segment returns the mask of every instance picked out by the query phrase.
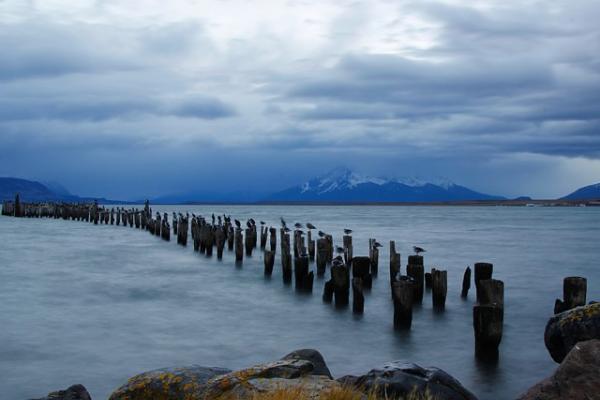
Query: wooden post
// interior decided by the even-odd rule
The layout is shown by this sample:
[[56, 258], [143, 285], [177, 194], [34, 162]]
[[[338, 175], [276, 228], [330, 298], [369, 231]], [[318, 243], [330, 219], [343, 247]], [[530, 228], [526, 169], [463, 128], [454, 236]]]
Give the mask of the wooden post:
[[375, 278], [378, 274], [379, 249], [378, 248], [373, 246], [376, 240], [374, 239], [370, 239], [370, 263], [371, 275]]
[[245, 231], [245, 240], [246, 256], [250, 256], [252, 255], [253, 247], [253, 242], [252, 229], [250, 228], [246, 228]]
[[410, 329], [412, 322], [412, 308], [414, 296], [413, 291], [414, 286], [412, 281], [409, 277], [401, 276], [400, 278], [392, 283], [392, 289], [394, 308], [394, 328], [397, 330], [406, 329]]
[[395, 249], [395, 241], [390, 241], [390, 264], [389, 268], [390, 276], [390, 282], [392, 293], [392, 299], [393, 297], [393, 284], [397, 279], [397, 278], [400, 273], [401, 264], [401, 260], [400, 253], [397, 253]]
[[334, 262], [331, 268], [331, 275], [333, 286], [335, 305], [338, 307], [343, 307], [348, 305], [349, 301], [349, 277], [348, 268], [341, 262], [334, 261]]
[[466, 298], [468, 296], [468, 292], [470, 288], [471, 280], [471, 269], [470, 267], [466, 267], [463, 277], [462, 287], [461, 296], [462, 298]]
[[[424, 287], [424, 266], [421, 264], [410, 264], [410, 262], [407, 266], [407, 275], [413, 279], [414, 289], [413, 288], [414, 299], [414, 303], [421, 304], [423, 299]], [[423, 258], [420, 256], [409, 256], [409, 261], [416, 261], [414, 257], [421, 257], [421, 263]]]
[[282, 271], [282, 275], [283, 283], [287, 285], [292, 283], [292, 278], [292, 259], [291, 255], [289, 251], [281, 253]]
[[228, 250], [230, 251], [234, 250], [234, 245], [235, 237], [234, 228], [231, 226], [229, 226], [228, 231], [227, 240], [228, 246]]
[[353, 312], [361, 315], [364, 311], [364, 300], [363, 287], [361, 278], [352, 278], [353, 300]]
[[219, 225], [216, 230], [215, 233], [215, 240], [217, 248], [217, 259], [221, 260], [223, 256], [223, 253], [225, 245], [225, 239], [226, 241], [224, 227], [221, 225]]
[[266, 247], [267, 239], [268, 235], [268, 231], [266, 227], [262, 225], [261, 224], [260, 231], [260, 246], [261, 250], [264, 250]]
[[238, 229], [235, 229], [235, 235], [234, 239], [235, 245], [235, 250], [236, 262], [241, 262], [243, 259], [243, 253], [244, 251], [243, 246], [243, 242], [242, 231], [240, 228], [236, 228]]
[[502, 339], [503, 321], [503, 307], [496, 305], [489, 304], [483, 305], [478, 304], [473, 307], [473, 324], [475, 339], [475, 351], [477, 356], [496, 356], [498, 352], [498, 347]]
[[310, 261], [315, 261], [316, 252], [315, 251], [315, 242], [312, 238], [312, 230], [309, 229], [307, 233], [307, 242], [309, 258]]
[[309, 272], [309, 261], [307, 255], [301, 255], [294, 260], [294, 269], [295, 281], [296, 289], [302, 291], [308, 292], [312, 292], [313, 282], [314, 276], [313, 271]]
[[317, 240], [317, 256], [316, 260], [317, 270], [317, 275], [322, 276], [325, 274], [328, 256], [328, 252], [327, 243], [326, 239], [322, 238]]
[[479, 282], [482, 280], [492, 279], [493, 269], [493, 264], [484, 262], [479, 262], [474, 264], [474, 278], [476, 290], [476, 298], [479, 303], [479, 295], [480, 297], [479, 290], [480, 292], [479, 286]]
[[425, 272], [424, 279], [425, 277], [425, 288], [426, 290], [430, 290], [432, 286], [432, 279], [433, 269], [432, 272]]
[[479, 299], [473, 310], [473, 323], [475, 339], [475, 348], [476, 356], [481, 357], [497, 356], [498, 352], [498, 347], [502, 339], [504, 308], [504, 295], [503, 290], [504, 286], [502, 281], [491, 279], [479, 279], [478, 294]]
[[563, 298], [566, 308], [567, 309], [571, 309], [576, 307], [581, 306], [586, 304], [587, 280], [582, 277], [566, 277], [563, 282]]
[[346, 265], [350, 265], [351, 261], [353, 257], [353, 253], [352, 236], [348, 235], [344, 235], [343, 238], [344, 258]]
[[370, 272], [370, 258], [366, 256], [357, 256], [352, 258], [352, 274], [354, 278], [361, 278], [361, 292], [362, 288], [371, 289], [372, 285], [372, 278]]
[[272, 252], [276, 252], [277, 240], [277, 231], [276, 229], [271, 227], [270, 229], [269, 227], [270, 239], [270, 249]]
[[445, 308], [445, 304], [447, 292], [447, 271], [434, 269], [431, 274], [432, 294], [432, 299], [434, 308], [442, 309]]
[[324, 285], [324, 290], [323, 295], [322, 297], [324, 302], [328, 302], [328, 303], [332, 302], [334, 290], [333, 281], [333, 279], [329, 279], [331, 280], [326, 281]]
[[264, 275], [270, 277], [272, 274], [274, 264], [275, 254], [273, 251], [264, 250]]

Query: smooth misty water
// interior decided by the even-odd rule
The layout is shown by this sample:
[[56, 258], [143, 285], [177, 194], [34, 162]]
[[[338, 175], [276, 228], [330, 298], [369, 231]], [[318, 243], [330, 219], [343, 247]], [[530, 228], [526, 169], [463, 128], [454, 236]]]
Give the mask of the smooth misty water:
[[[376, 237], [384, 246], [380, 254], [380, 273], [366, 299], [364, 316], [353, 316], [351, 310], [340, 311], [321, 301], [323, 280], [316, 280], [313, 295], [301, 295], [282, 283], [279, 258], [272, 279], [265, 279], [260, 251], [237, 268], [229, 252], [221, 262], [156, 238], [136, 229], [58, 220], [0, 218], [0, 391], [5, 399], [25, 399], [82, 382], [96, 400], [106, 398], [112, 390], [136, 373], [165, 366], [196, 364], [237, 368], [281, 357], [293, 349], [309, 347], [320, 349], [335, 376], [364, 372], [390, 360], [404, 360], [445, 369], [482, 399], [509, 399], [552, 372], [555, 367], [543, 345], [543, 331], [556, 297], [562, 294], [562, 278], [571, 274], [588, 277], [588, 299], [600, 299], [599, 245], [600, 208], [414, 207], [219, 206], [155, 207], [155, 211], [187, 210], [205, 215], [226, 212], [241, 220], [250, 217], [277, 225], [280, 215], [290, 222], [311, 222], [340, 240], [342, 227], [353, 227], [355, 255], [367, 254], [367, 238]], [[425, 267], [437, 266], [448, 269], [448, 297], [445, 313], [433, 313], [430, 295], [416, 311], [410, 333], [394, 333], [389, 286], [387, 241], [396, 240], [402, 255], [403, 271], [413, 243], [426, 247]], [[493, 261], [495, 277], [505, 282], [505, 324], [498, 365], [484, 365], [474, 358], [471, 318], [473, 291], [466, 302], [459, 297], [463, 268], [477, 261]]]

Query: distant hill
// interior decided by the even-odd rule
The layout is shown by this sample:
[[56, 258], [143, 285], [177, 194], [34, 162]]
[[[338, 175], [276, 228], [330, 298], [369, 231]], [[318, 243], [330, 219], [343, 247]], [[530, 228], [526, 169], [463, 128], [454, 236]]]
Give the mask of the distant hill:
[[372, 203], [401, 202], [439, 202], [485, 200], [503, 200], [503, 197], [484, 194], [446, 180], [425, 181], [413, 178], [395, 178], [391, 179], [365, 176], [356, 173], [346, 168], [338, 168], [322, 176], [311, 179], [303, 184], [272, 194], [264, 200], [268, 202], [311, 202]]
[[600, 183], [595, 184], [583, 187], [562, 198], [564, 200], [591, 200], [600, 199]]
[[120, 204], [125, 202], [100, 198], [96, 199], [92, 198], [79, 197], [70, 193], [61, 184], [55, 183], [46, 185], [36, 181], [32, 181], [18, 178], [6, 177], [0, 177], [0, 201], [14, 200], [16, 193], [19, 193], [21, 200], [25, 202], [63, 201], [66, 202], [77, 202], [92, 201], [96, 200], [100, 203], [107, 204]]

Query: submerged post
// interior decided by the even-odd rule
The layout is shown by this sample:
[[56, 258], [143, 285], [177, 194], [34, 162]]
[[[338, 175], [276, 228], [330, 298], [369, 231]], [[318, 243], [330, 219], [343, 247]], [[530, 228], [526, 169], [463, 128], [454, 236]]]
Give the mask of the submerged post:
[[398, 330], [405, 329], [410, 329], [412, 322], [412, 308], [414, 296], [413, 291], [414, 286], [412, 281], [408, 276], [403, 276], [392, 283], [392, 290], [394, 309], [394, 328]]
[[470, 267], [466, 267], [463, 277], [462, 287], [461, 296], [462, 298], [466, 298], [468, 296], [468, 292], [470, 288], [471, 280], [471, 269]]
[[443, 270], [434, 269], [431, 274], [432, 294], [432, 299], [434, 308], [441, 309], [445, 308], [445, 304], [447, 292], [447, 271]]

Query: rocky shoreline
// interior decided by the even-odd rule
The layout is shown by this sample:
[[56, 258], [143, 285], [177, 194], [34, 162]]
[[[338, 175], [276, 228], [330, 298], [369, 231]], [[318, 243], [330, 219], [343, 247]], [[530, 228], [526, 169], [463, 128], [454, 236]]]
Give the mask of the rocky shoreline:
[[[109, 400], [234, 400], [238, 399], [269, 400], [283, 399], [360, 400], [393, 399], [422, 400], [477, 400], [476, 396], [450, 375], [439, 368], [431, 367], [424, 368], [415, 364], [398, 361], [389, 362], [360, 376], [345, 376], [334, 379], [322, 355], [315, 349], [302, 349], [291, 352], [281, 359], [234, 371], [224, 368], [195, 365], [175, 368], [166, 368], [145, 372], [130, 378], [110, 395]], [[548, 321], [545, 334], [545, 342], [550, 354], [560, 365], [552, 376], [536, 384], [518, 398], [519, 400], [600, 399], [600, 303], [592, 303], [557, 314]], [[84, 385], [74, 385], [67, 389], [51, 393], [37, 400], [92, 400]]]

